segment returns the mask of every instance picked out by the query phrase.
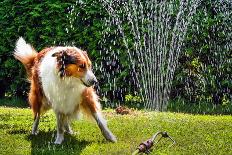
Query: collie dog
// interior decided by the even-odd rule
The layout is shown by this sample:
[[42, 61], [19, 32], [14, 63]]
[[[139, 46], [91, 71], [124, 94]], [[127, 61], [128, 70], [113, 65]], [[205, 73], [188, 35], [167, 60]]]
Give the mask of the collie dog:
[[105, 119], [102, 117], [100, 104], [97, 96], [92, 86], [98, 81], [92, 71], [91, 62], [86, 52], [74, 47], [67, 46], [63, 47], [59, 46], [46, 48], [38, 53], [35, 50], [30, 44], [27, 44], [23, 38], [19, 38], [15, 46], [14, 57], [20, 61], [25, 66], [30, 83], [29, 102], [34, 115], [34, 122], [32, 128], [32, 134], [37, 134], [39, 122], [41, 115], [51, 108], [52, 108], [55, 113], [57, 122], [57, 135], [54, 144], [61, 144], [64, 139], [64, 132], [72, 134], [73, 132], [70, 126], [70, 121], [78, 116], [79, 113], [83, 113], [92, 118], [96, 121], [104, 137], [111, 142], [116, 142], [116, 138], [108, 128]]

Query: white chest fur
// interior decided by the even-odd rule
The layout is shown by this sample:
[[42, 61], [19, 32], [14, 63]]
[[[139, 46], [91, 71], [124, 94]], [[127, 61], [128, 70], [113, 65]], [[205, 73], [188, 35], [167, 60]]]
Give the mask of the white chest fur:
[[85, 88], [86, 88], [81, 82], [79, 79], [72, 77], [67, 77], [63, 79], [62, 80], [58, 74], [58, 71], [56, 67], [56, 58], [55, 58], [51, 56], [55, 51], [50, 51], [52, 52], [47, 53], [43, 60], [42, 61], [40, 67], [40, 76], [43, 90], [45, 95], [51, 104], [52, 107], [55, 111], [64, 113], [65, 114], [72, 114], [76, 107], [80, 103], [82, 99], [81, 95]]

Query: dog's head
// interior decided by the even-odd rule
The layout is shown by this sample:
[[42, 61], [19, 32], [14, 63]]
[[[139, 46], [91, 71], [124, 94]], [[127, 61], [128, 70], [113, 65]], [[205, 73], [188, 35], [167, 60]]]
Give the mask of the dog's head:
[[76, 48], [68, 48], [68, 49], [57, 52], [53, 54], [52, 53], [52, 57], [56, 57], [57, 63], [57, 67], [59, 71], [59, 74], [61, 78], [70, 77], [74, 77], [79, 79], [85, 86], [89, 87], [97, 83], [97, 80], [95, 76], [92, 71], [92, 65], [90, 60], [86, 52]]

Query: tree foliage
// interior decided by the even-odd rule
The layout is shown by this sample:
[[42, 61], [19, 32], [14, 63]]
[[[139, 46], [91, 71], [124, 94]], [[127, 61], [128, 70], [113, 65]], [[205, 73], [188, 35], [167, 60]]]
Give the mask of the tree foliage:
[[221, 3], [218, 1], [210, 1], [202, 3], [198, 8], [198, 11], [193, 18], [193, 22], [188, 29], [187, 36], [185, 40], [185, 45], [183, 48], [184, 51], [179, 61], [179, 67], [176, 72], [172, 93], [173, 99], [178, 98], [184, 99], [186, 101], [194, 103], [204, 102], [216, 104], [227, 104], [231, 102], [232, 98], [231, 94], [232, 94], [232, 45], [231, 41], [232, 37], [232, 17], [231, 19], [232, 11], [232, 7], [231, 3], [225, 1]]
[[[130, 62], [126, 61], [125, 47], [120, 37], [112, 31], [108, 31], [104, 19], [108, 18], [109, 15], [99, 0], [88, 0], [80, 1], [72, 0], [67, 2], [59, 0], [55, 1], [40, 0], [42, 1], [25, 0], [21, 1], [4, 0], [0, 2], [0, 26], [1, 30], [0, 49], [0, 97], [9, 97], [13, 96], [22, 97], [26, 97], [28, 91], [29, 85], [25, 76], [25, 71], [22, 65], [13, 58], [12, 54], [16, 41], [20, 36], [24, 37], [26, 41], [32, 44], [38, 51], [47, 46], [60, 45], [74, 45], [88, 51], [91, 58], [97, 65], [95, 65], [96, 73], [99, 78], [100, 83], [101, 93], [106, 95], [107, 99], [120, 101], [129, 96], [139, 97], [134, 96], [137, 89], [136, 81], [132, 79], [133, 75], [131, 71]], [[232, 7], [230, 1], [202, 1], [198, 8], [197, 13], [194, 15], [193, 22], [189, 27], [184, 44], [182, 55], [179, 60], [179, 66], [176, 71], [172, 89], [171, 100], [179, 99], [194, 102], [199, 102], [206, 101], [213, 104], [227, 104], [231, 102], [232, 86], [231, 80], [232, 74], [231, 63], [232, 52], [231, 48], [232, 26]], [[116, 77], [117, 90], [112, 91], [106, 77], [102, 75], [100, 69], [96, 66], [101, 66], [112, 76]], [[102, 54], [98, 52], [113, 44], [113, 50], [118, 51], [116, 56], [109, 52], [103, 56], [107, 58], [102, 62]], [[133, 45], [133, 40], [130, 40], [130, 29], [127, 28], [128, 23], [123, 23], [129, 43], [128, 45]], [[107, 34], [108, 39], [103, 41], [104, 34]], [[113, 38], [117, 39], [116, 44], [112, 42]], [[179, 5], [179, 1], [176, 1], [176, 5]], [[133, 104], [131, 99], [129, 104]], [[172, 13], [177, 15], [177, 12]]]

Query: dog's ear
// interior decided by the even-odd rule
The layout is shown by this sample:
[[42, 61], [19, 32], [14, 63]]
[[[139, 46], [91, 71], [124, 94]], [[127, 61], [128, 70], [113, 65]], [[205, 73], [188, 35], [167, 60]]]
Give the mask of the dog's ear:
[[77, 62], [77, 61], [76, 57], [71, 55], [71, 54], [69, 55], [67, 51], [59, 51], [61, 52], [57, 52], [53, 54], [52, 53], [52, 57], [56, 57], [58, 63], [59, 73], [60, 77], [64, 77], [66, 75], [66, 71], [65, 69], [67, 65], [72, 64], [76, 64]]
[[59, 57], [60, 56], [60, 52], [55, 52], [57, 53], [54, 53], [53, 52], [52, 57]]
[[77, 60], [76, 57], [73, 56], [68, 54], [67, 51], [59, 51], [61, 52], [57, 52], [53, 54], [52, 53], [52, 57], [56, 57], [58, 62], [64, 64], [64, 65], [71, 64], [76, 64]]

